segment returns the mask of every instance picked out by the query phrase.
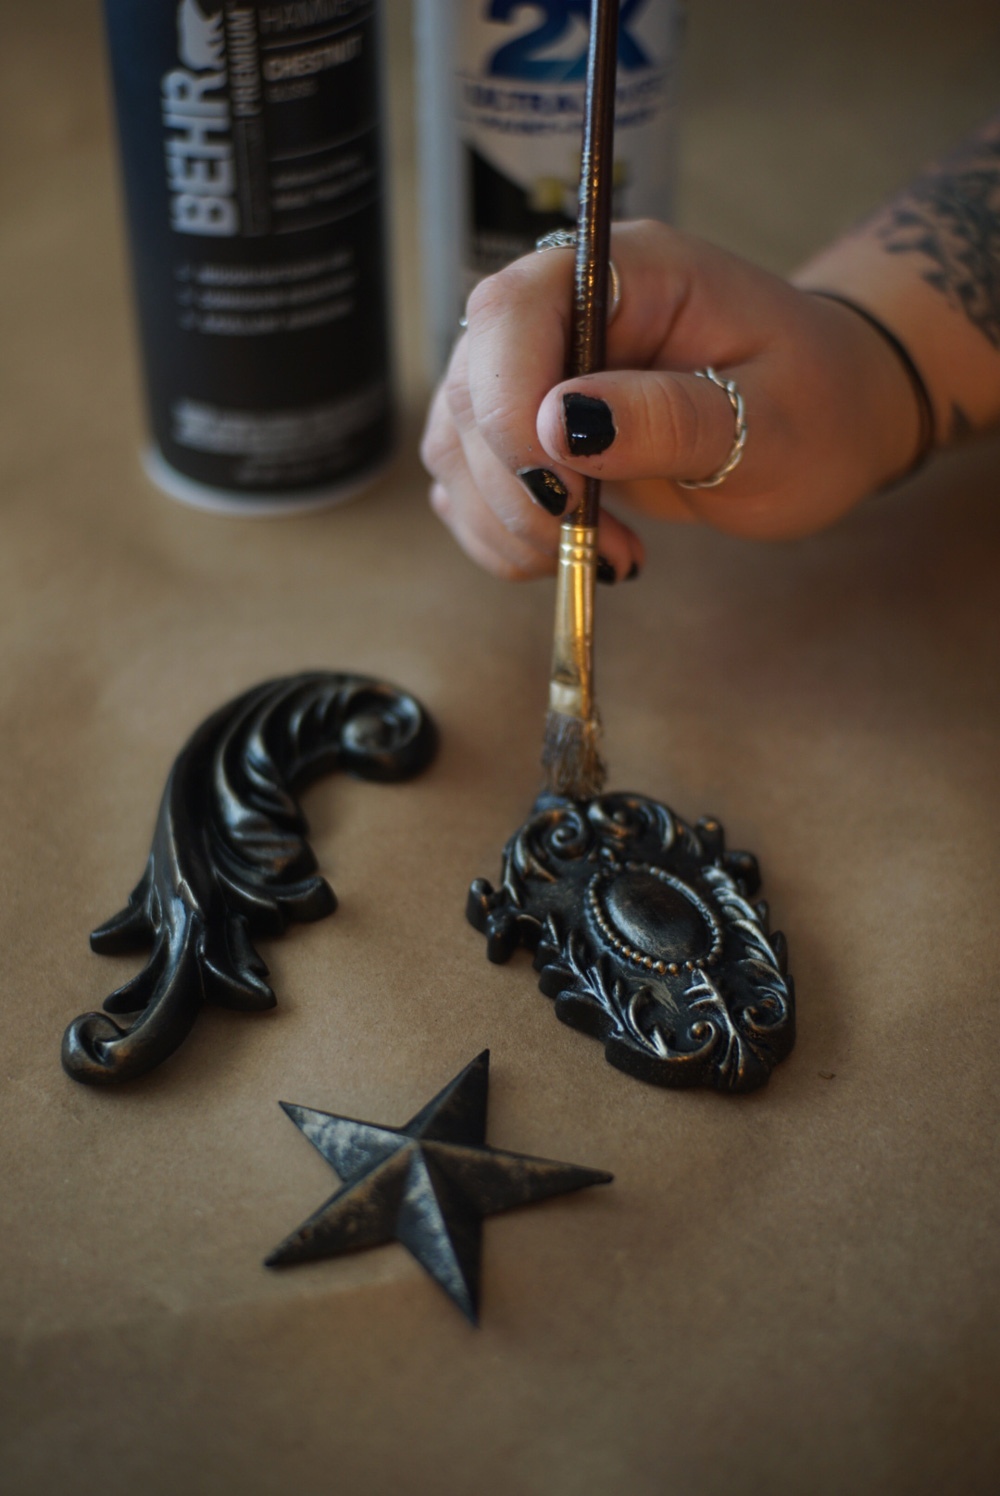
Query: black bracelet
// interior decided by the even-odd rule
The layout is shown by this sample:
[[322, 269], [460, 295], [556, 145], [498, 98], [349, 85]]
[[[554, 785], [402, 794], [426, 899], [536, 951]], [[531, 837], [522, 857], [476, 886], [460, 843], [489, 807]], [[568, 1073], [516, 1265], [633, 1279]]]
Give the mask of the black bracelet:
[[917, 401], [919, 422], [919, 439], [915, 458], [894, 482], [909, 476], [922, 466], [935, 447], [936, 437], [934, 410], [926, 384], [908, 350], [896, 335], [873, 313], [848, 297], [836, 292], [809, 288], [809, 294], [816, 295], [840, 304], [854, 312], [868, 323], [883, 339], [896, 354], [911, 384]]

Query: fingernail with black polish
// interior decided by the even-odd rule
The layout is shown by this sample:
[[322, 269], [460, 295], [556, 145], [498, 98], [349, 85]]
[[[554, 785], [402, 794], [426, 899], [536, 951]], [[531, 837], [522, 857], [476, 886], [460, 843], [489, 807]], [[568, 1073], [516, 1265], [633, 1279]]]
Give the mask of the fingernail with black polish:
[[638, 562], [633, 560], [629, 569], [624, 578], [625, 581], [634, 580], [640, 575], [640, 568]]
[[544, 468], [523, 468], [516, 473], [518, 477], [528, 489], [533, 499], [552, 515], [559, 516], [564, 513], [569, 496], [567, 489], [553, 472]]
[[614, 566], [604, 557], [599, 555], [596, 567], [596, 577], [597, 581], [608, 585], [616, 583], [617, 575]]
[[617, 434], [610, 406], [604, 400], [576, 393], [570, 393], [563, 396], [564, 420], [569, 451], [573, 456], [586, 456], [604, 452], [613, 442]]

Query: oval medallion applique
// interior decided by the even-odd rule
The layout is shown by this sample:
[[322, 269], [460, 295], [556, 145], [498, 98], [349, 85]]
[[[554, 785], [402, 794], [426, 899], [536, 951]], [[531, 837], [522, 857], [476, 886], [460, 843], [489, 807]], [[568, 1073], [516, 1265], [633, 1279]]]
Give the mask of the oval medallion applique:
[[486, 935], [488, 959], [504, 963], [519, 945], [533, 952], [540, 987], [565, 1023], [604, 1040], [606, 1060], [639, 1079], [670, 1087], [711, 1086], [722, 1091], [745, 1092], [761, 1086], [795, 1043], [795, 1004], [784, 936], [770, 932], [767, 904], [753, 901], [760, 883], [756, 859], [748, 852], [727, 851], [720, 823], [707, 817], [691, 827], [660, 803], [634, 794], [611, 794], [584, 801], [546, 794], [504, 849], [502, 881], [496, 888], [479, 878], [470, 887], [467, 912], [470, 922]]

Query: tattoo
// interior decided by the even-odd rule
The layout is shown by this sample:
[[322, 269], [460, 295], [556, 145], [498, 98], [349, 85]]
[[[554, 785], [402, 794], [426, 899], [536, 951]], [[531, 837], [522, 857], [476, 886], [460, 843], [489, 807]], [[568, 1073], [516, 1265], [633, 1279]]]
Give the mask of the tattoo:
[[1000, 349], [1000, 119], [994, 119], [987, 128], [916, 180], [886, 211], [885, 220], [878, 230], [886, 251], [893, 254], [920, 254], [932, 263], [922, 274], [923, 280], [940, 292], [982, 332], [994, 348]]

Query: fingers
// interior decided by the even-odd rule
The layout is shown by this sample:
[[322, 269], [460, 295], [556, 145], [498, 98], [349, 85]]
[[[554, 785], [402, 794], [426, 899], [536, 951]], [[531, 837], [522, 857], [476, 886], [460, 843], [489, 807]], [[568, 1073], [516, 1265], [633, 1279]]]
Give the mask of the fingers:
[[[516, 478], [487, 444], [473, 412], [466, 363], [467, 339], [463, 339], [455, 350], [447, 378], [434, 396], [420, 454], [435, 482], [431, 492], [431, 505], [472, 559], [496, 575], [515, 581], [553, 573], [558, 553], [559, 521], [530, 498], [526, 486]], [[636, 575], [644, 563], [644, 550], [638, 536], [607, 512], [601, 518], [597, 541], [603, 561], [601, 579], [608, 582]]]
[[[447, 488], [441, 483], [433, 483], [429, 494], [430, 506], [448, 527], [461, 547], [476, 564], [503, 580], [522, 581], [555, 574], [556, 558], [527, 548], [512, 548], [509, 535], [478, 495], [465, 492], [457, 485]], [[598, 530], [598, 580], [605, 583], [635, 579], [641, 573], [645, 558], [644, 548], [636, 536], [607, 511], [601, 514]]]
[[558, 544], [558, 522], [538, 511], [536, 516], [525, 494], [519, 500], [526, 513], [519, 533], [504, 523], [485, 500], [472, 470], [466, 448], [470, 447], [481, 479], [489, 487], [515, 484], [512, 478], [483, 446], [472, 429], [464, 443], [449, 408], [447, 389], [442, 384], [434, 397], [421, 448], [421, 458], [434, 480], [430, 496], [432, 506], [470, 557], [495, 575], [514, 581], [542, 575], [554, 568]]
[[[561, 383], [547, 394], [538, 412], [538, 437], [553, 462], [607, 480], [635, 480], [659, 477], [674, 480], [701, 480], [714, 474], [725, 462], [732, 449], [736, 430], [733, 408], [726, 394], [710, 381], [692, 374], [652, 370], [644, 371], [614, 371]], [[736, 378], [748, 407], [753, 406], [754, 370], [725, 371], [724, 377]], [[738, 472], [749, 473], [752, 439], [748, 430], [746, 457]]]
[[468, 299], [464, 365], [449, 372], [449, 403], [460, 432], [474, 426], [496, 459], [510, 475], [525, 474], [529, 496], [557, 517], [576, 506], [582, 493], [582, 481], [570, 470], [561, 471], [539, 447], [535, 416], [546, 393], [564, 374], [569, 328], [573, 254], [565, 249], [530, 255], [479, 284]]
[[[469, 332], [460, 342], [429, 419], [422, 455], [435, 481], [431, 502], [469, 554], [500, 576], [538, 576], [554, 568], [560, 517], [576, 508], [586, 476], [602, 479], [613, 502], [617, 495], [659, 519], [698, 519], [729, 533], [771, 538], [808, 533], [850, 507], [899, 458], [885, 455], [881, 413], [905, 387], [898, 370], [854, 317], [831, 309], [738, 257], [662, 225], [644, 222], [615, 226], [611, 248], [622, 286], [620, 307], [609, 329], [606, 372], [566, 380], [573, 256], [569, 249], [530, 255], [482, 283], [469, 299]], [[745, 404], [747, 435], [742, 459], [718, 488], [684, 488], [682, 483], [708, 480], [728, 462], [736, 435], [736, 418], [726, 391], [692, 372], [708, 366], [736, 382]], [[599, 546], [617, 579], [643, 558], [638, 538], [611, 515], [603, 514]]]
[[[468, 299], [468, 333], [459, 341], [429, 418], [421, 455], [436, 484], [431, 503], [469, 554], [499, 575], [525, 577], [552, 572], [558, 550], [558, 519], [577, 508], [586, 474], [617, 482], [620, 492], [666, 519], [701, 513], [699, 498], [676, 487], [670, 479], [707, 477], [721, 466], [732, 448], [735, 421], [725, 393], [688, 373], [668, 373], [661, 365], [696, 366], [690, 349], [704, 349], [726, 369], [742, 370], [749, 353], [735, 332], [737, 308], [748, 299], [730, 258], [655, 224], [638, 223], [615, 228], [613, 251], [623, 285], [622, 304], [609, 333], [609, 373], [564, 381], [572, 298], [573, 253], [566, 249], [528, 256], [481, 283]], [[608, 514], [599, 532], [605, 575], [629, 576], [645, 559], [637, 536]], [[711, 341], [703, 281], [719, 282], [708, 301], [729, 308]]]
[[516, 581], [528, 580], [541, 575], [554, 566], [538, 553], [525, 548], [520, 565], [511, 555], [507, 538], [493, 515], [474, 499], [471, 503], [440, 483], [433, 483], [429, 495], [431, 508], [447, 526], [462, 549], [477, 565], [503, 580]]
[[[729, 366], [740, 366], [747, 352], [743, 336], [706, 329], [706, 294], [724, 329], [738, 325], [737, 302], [747, 299], [743, 273], [734, 259], [651, 221], [616, 226], [612, 245], [623, 288], [622, 305], [609, 331], [608, 363], [616, 373], [563, 382], [570, 331], [573, 253], [568, 249], [527, 256], [479, 285], [470, 297], [463, 367], [454, 366], [449, 378], [450, 408], [462, 436], [474, 426], [507, 473], [516, 474], [538, 504], [558, 516], [573, 509], [582, 495], [582, 474], [622, 480], [658, 478], [669, 510], [690, 510], [662, 480], [707, 477], [725, 461], [733, 441], [733, 414], [725, 393], [688, 373], [666, 373], [663, 363], [691, 369], [707, 355], [689, 356], [696, 347]], [[575, 403], [582, 425], [568, 434], [562, 397], [567, 394], [602, 394], [606, 407]], [[485, 494], [502, 519], [503, 499]]]

